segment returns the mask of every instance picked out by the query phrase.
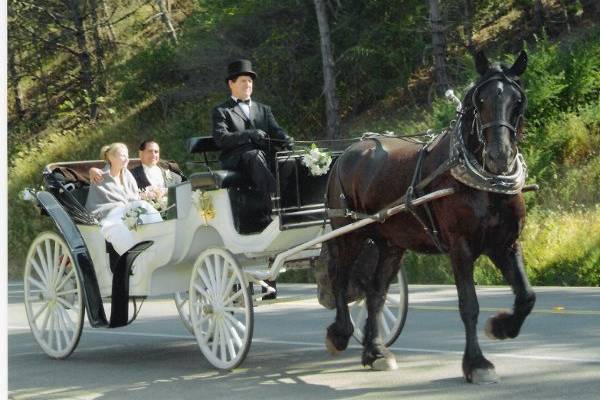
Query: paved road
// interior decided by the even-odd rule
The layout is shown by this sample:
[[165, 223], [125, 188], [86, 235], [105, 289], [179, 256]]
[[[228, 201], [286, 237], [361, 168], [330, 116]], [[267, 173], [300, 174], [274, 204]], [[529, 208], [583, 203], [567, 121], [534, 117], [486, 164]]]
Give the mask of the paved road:
[[[203, 357], [194, 340], [182, 326], [172, 301], [166, 297], [147, 301], [137, 321], [127, 327], [113, 330], [85, 328], [79, 346], [69, 359], [62, 361], [53, 360], [44, 355], [29, 332], [22, 302], [22, 286], [9, 283], [8, 332], [8, 387], [11, 398], [18, 399], [302, 399], [382, 399], [402, 397], [410, 399], [600, 399], [600, 288], [538, 288], [538, 302], [533, 313], [526, 322], [520, 337], [511, 341], [491, 341], [481, 335], [481, 345], [488, 358], [495, 363], [501, 383], [482, 386], [465, 384], [460, 368], [464, 339], [462, 324], [458, 314], [455, 288], [450, 286], [411, 286], [408, 319], [403, 332], [392, 348], [399, 362], [399, 370], [387, 372], [373, 372], [360, 366], [360, 347], [355, 342], [340, 356], [333, 358], [325, 352], [323, 342], [325, 329], [335, 315], [317, 304], [314, 285], [280, 285], [281, 296], [288, 301], [256, 307], [254, 340], [246, 361], [237, 370], [227, 373], [214, 370]], [[482, 322], [498, 310], [511, 307], [512, 297], [507, 288], [478, 288]]]

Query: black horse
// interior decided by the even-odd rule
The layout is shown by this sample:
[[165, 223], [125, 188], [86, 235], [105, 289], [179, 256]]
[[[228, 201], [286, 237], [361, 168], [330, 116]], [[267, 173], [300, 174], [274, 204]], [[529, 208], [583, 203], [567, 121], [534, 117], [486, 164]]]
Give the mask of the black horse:
[[[328, 350], [334, 353], [345, 349], [353, 332], [346, 297], [350, 279], [365, 292], [368, 316], [365, 324], [362, 363], [376, 369], [395, 369], [395, 357], [382, 343], [378, 323], [389, 285], [398, 272], [404, 252], [408, 249], [424, 253], [446, 253], [450, 256], [459, 300], [460, 314], [466, 330], [466, 346], [462, 364], [464, 376], [468, 382], [493, 382], [497, 380], [493, 364], [484, 357], [479, 345], [476, 330], [479, 308], [473, 277], [474, 262], [482, 254], [487, 255], [500, 270], [515, 294], [513, 312], [497, 314], [486, 323], [486, 335], [496, 339], [515, 338], [535, 302], [535, 296], [526, 276], [521, 247], [518, 239], [524, 223], [525, 209], [522, 191], [526, 168], [517, 146], [522, 136], [523, 116], [526, 100], [519, 77], [527, 67], [527, 54], [522, 52], [511, 67], [504, 64], [490, 64], [483, 53], [479, 52], [475, 58], [479, 79], [465, 96], [455, 125], [436, 140], [426, 145], [392, 137], [376, 137], [363, 140], [351, 146], [338, 159], [331, 173], [327, 190], [327, 208], [351, 210], [373, 214], [391, 204], [397, 204], [415, 197], [441, 189], [452, 188], [455, 194], [435, 200], [430, 203], [393, 216], [381, 223], [372, 224], [332, 240], [326, 244], [330, 255], [328, 270], [335, 296], [336, 320], [327, 329], [326, 343]], [[358, 265], [359, 253], [364, 250], [369, 242], [378, 250], [372, 263]], [[353, 222], [350, 218], [331, 212], [332, 227], [337, 228]]]

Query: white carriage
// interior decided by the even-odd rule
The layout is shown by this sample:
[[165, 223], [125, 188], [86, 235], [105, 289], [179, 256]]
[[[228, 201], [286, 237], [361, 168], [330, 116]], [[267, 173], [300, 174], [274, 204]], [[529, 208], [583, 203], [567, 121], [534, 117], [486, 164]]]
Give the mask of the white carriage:
[[[263, 303], [262, 287], [268, 294], [276, 290], [264, 281], [276, 279], [292, 261], [294, 266], [319, 258], [321, 243], [331, 237], [323, 202], [327, 176], [311, 176], [301, 162], [303, 152], [284, 152], [277, 155], [278, 192], [270, 222], [257, 219], [255, 206], [259, 195], [247, 185], [248, 180], [239, 172], [210, 169], [210, 156], [217, 149], [211, 137], [201, 137], [188, 140], [188, 151], [193, 154], [203, 154], [205, 171], [191, 174], [189, 180], [168, 189], [169, 206], [164, 222], [140, 225], [135, 233], [141, 241], [139, 251], [151, 252], [152, 258], [129, 272], [135, 253], [118, 257], [104, 239], [97, 224], [83, 206], [87, 192], [85, 177], [90, 166], [101, 166], [100, 160], [50, 164], [44, 172], [45, 190], [36, 194], [35, 203], [56, 224], [56, 231], [40, 233], [28, 251], [24, 274], [26, 311], [34, 339], [51, 358], [67, 358], [77, 346], [87, 313], [89, 324], [95, 328], [113, 328], [126, 325], [134, 320], [144, 298], [173, 293], [177, 308], [185, 326], [195, 337], [202, 352], [213, 366], [220, 369], [233, 369], [242, 363], [249, 350], [253, 335], [254, 307]], [[407, 308], [407, 285], [402, 268], [396, 282], [391, 286], [381, 322], [386, 344], [391, 345], [403, 329]], [[361, 300], [353, 305], [352, 314], [356, 326], [355, 337], [362, 342], [361, 329], [367, 313]], [[104, 301], [111, 301], [112, 312], [107, 319], [104, 307]], [[131, 302], [134, 311], [128, 316]], [[132, 166], [140, 161], [132, 160]]]

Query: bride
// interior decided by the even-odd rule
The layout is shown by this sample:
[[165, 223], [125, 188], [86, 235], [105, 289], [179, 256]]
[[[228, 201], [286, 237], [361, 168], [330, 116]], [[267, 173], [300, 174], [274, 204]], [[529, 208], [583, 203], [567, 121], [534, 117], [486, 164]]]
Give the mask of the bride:
[[135, 179], [127, 167], [129, 162], [128, 149], [125, 144], [117, 142], [102, 147], [100, 154], [101, 158], [108, 162], [102, 173], [102, 181], [97, 184], [92, 181], [86, 203], [86, 207], [100, 222], [101, 231], [106, 240], [111, 243], [117, 254], [122, 255], [139, 241], [135, 239], [133, 232], [129, 229], [124, 220], [125, 213], [129, 209], [142, 207], [146, 213], [139, 215], [143, 223], [150, 223], [163, 221], [160, 214], [150, 203], [140, 199], [139, 191]]

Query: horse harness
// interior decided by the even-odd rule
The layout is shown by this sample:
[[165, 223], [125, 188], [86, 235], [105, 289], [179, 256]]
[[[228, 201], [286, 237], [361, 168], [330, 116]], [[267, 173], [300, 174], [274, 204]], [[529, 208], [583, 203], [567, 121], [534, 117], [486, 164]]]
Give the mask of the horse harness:
[[[522, 155], [518, 152], [511, 164], [511, 170], [508, 175], [498, 175], [490, 173], [480, 164], [466, 147], [462, 133], [463, 119], [466, 114], [461, 108], [458, 112], [459, 116], [458, 121], [437, 136], [423, 144], [419, 152], [410, 185], [404, 195], [374, 214], [368, 214], [355, 211], [348, 206], [338, 170], [336, 174], [341, 191], [340, 197], [344, 207], [340, 209], [326, 209], [327, 217], [332, 218], [336, 217], [350, 218], [356, 220], [367, 218], [377, 218], [382, 224], [386, 218], [386, 211], [403, 204], [421, 225], [439, 251], [446, 252], [448, 247], [441, 239], [437, 226], [437, 222], [427, 201], [422, 204], [425, 214], [425, 218], [418, 214], [412, 203], [415, 199], [425, 195], [424, 189], [435, 179], [448, 171], [458, 181], [474, 189], [495, 193], [513, 195], [524, 191], [524, 185], [527, 174], [527, 168]], [[485, 157], [485, 141], [482, 133], [484, 129], [496, 126], [506, 126], [516, 137], [518, 125], [522, 121], [525, 101], [523, 101], [514, 125], [504, 120], [496, 120], [482, 125], [476, 102], [476, 94], [482, 86], [493, 80], [504, 80], [515, 86], [526, 100], [525, 95], [518, 83], [503, 74], [496, 74], [475, 87], [472, 92], [473, 114], [473, 123], [469, 134], [476, 134], [480, 144], [484, 146], [483, 152]], [[424, 159], [446, 134], [450, 134], [449, 157], [426, 177], [422, 179], [422, 167]], [[370, 135], [360, 140], [372, 139], [378, 141], [378, 135]], [[537, 190], [535, 185], [525, 190]], [[339, 171], [339, 165], [336, 161], [335, 166]]]

